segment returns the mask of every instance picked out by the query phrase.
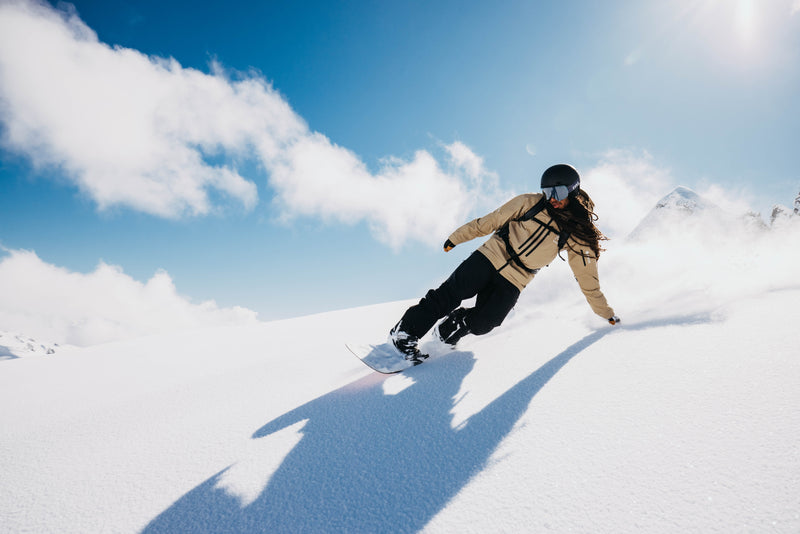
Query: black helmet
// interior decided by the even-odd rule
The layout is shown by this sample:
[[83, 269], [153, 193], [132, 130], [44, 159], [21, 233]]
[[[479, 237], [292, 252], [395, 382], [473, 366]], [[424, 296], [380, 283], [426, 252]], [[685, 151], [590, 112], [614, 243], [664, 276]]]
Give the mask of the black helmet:
[[575, 168], [566, 164], [560, 164], [549, 167], [544, 173], [541, 178], [541, 188], [547, 199], [556, 198], [556, 200], [563, 200], [571, 193], [580, 187], [580, 178], [579, 174]]

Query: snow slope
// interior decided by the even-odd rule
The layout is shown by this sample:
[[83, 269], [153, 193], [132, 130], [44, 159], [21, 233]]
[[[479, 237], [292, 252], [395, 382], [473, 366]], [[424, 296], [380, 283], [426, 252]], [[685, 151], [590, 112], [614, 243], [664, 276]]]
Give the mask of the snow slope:
[[2, 362], [0, 372], [1, 436], [0, 516], [6, 532], [393, 532], [582, 531], [605, 532], [797, 532], [800, 528], [800, 392], [800, 361], [795, 338], [800, 290], [788, 289], [690, 315], [627, 322], [622, 328], [569, 326], [568, 308], [547, 319], [534, 310], [519, 311], [510, 328], [466, 342], [460, 350], [390, 378], [370, 372], [338, 342], [379, 331], [403, 310], [404, 302], [249, 327], [160, 337], [65, 352], [57, 358], [24, 358]]
[[766, 234], [733, 247], [729, 239], [610, 243], [600, 264], [604, 290], [624, 322], [615, 328], [591, 314], [567, 268], [558, 261], [539, 275], [504, 325], [487, 336], [466, 338], [457, 351], [441, 355], [398, 376], [372, 373], [343, 347], [345, 340], [378, 341], [411, 301], [384, 304], [283, 321], [157, 336], [84, 348], [64, 347], [56, 355], [0, 360], [0, 522], [3, 532], [616, 532], [799, 532], [800, 523], [800, 357], [796, 337], [800, 316], [796, 245], [797, 234]]

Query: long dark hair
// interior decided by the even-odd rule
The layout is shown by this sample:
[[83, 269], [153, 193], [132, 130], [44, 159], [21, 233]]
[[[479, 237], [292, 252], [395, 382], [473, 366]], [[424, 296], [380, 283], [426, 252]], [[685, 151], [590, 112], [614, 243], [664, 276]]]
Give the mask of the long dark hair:
[[600, 241], [609, 239], [594, 225], [598, 217], [594, 212], [594, 203], [586, 192], [579, 188], [568, 195], [570, 200], [564, 209], [553, 208], [549, 203], [545, 204], [547, 211], [562, 231], [568, 231], [572, 238], [590, 248], [594, 253], [595, 257], [599, 259], [600, 252], [604, 250], [600, 245]]

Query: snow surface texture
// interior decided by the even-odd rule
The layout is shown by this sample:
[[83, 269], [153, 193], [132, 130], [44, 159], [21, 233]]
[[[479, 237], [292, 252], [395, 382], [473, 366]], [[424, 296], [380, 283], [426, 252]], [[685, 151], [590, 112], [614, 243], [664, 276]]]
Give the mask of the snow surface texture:
[[344, 348], [343, 340], [381, 341], [411, 300], [282, 321], [163, 335], [84, 348], [69, 347], [48, 356], [0, 360], [0, 522], [3, 532], [543, 532], [773, 532], [800, 533], [800, 363], [795, 332], [800, 318], [796, 223], [776, 234], [737, 232], [732, 236], [716, 233], [707, 241], [677, 240], [663, 232], [658, 243], [643, 238], [610, 244], [600, 264], [603, 288], [624, 322], [615, 328], [591, 314], [567, 268], [559, 262], [541, 272], [504, 325], [486, 336], [465, 338], [457, 349], [392, 377], [371, 372]]

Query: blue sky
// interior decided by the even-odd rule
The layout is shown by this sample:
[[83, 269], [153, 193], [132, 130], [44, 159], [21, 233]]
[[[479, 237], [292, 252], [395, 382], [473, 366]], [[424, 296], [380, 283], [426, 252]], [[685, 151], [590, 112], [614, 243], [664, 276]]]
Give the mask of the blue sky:
[[439, 246], [454, 228], [516, 193], [537, 190], [540, 173], [551, 164], [568, 161], [580, 169], [609, 235], [620, 239], [658, 199], [679, 183], [718, 197], [728, 205], [768, 213], [774, 203], [791, 204], [800, 189], [800, 108], [800, 2], [794, 0], [547, 2], [195, 2], [74, 1], [74, 9], [16, 1], [0, 3], [0, 24], [27, 28], [22, 32], [0, 31], [0, 106], [3, 139], [0, 155], [0, 243], [6, 251], [33, 251], [41, 263], [62, 275], [95, 273], [100, 261], [142, 285], [164, 270], [180, 296], [195, 304], [212, 299], [222, 309], [241, 306], [270, 319], [420, 296], [439, 282], [475, 247], [468, 244], [444, 255]]

